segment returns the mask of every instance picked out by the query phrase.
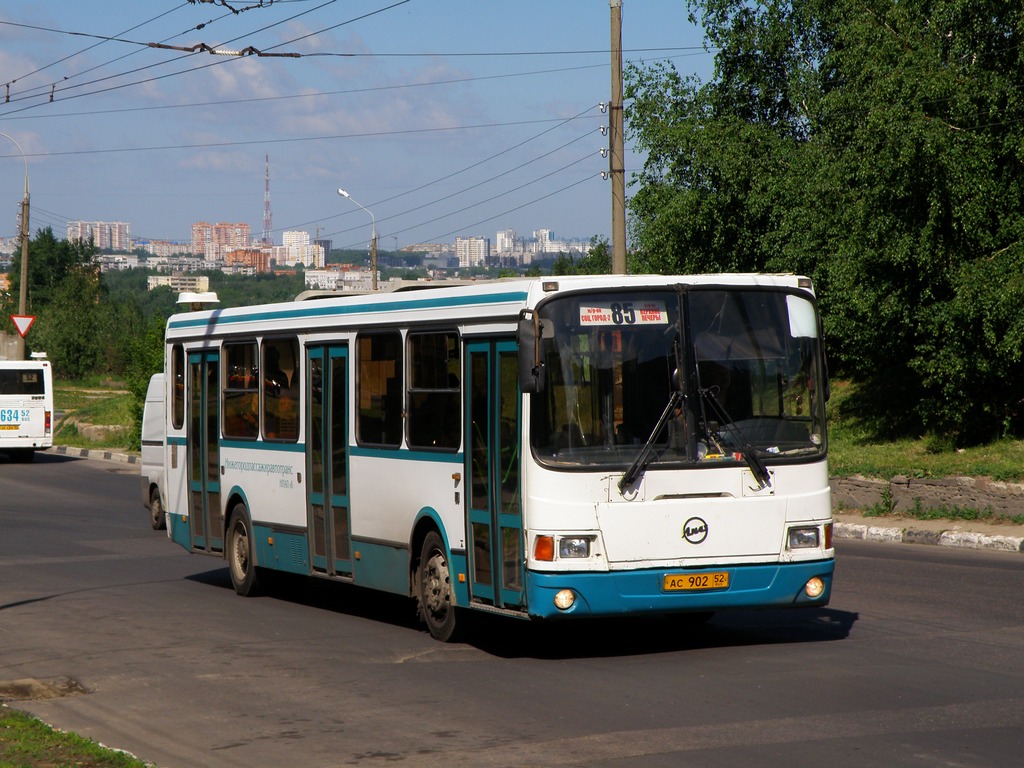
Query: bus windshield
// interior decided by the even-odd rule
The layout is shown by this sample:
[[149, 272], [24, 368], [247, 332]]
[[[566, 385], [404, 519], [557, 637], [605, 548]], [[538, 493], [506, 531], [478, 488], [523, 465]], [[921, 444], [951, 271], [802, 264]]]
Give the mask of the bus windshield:
[[547, 382], [531, 403], [531, 445], [539, 461], [555, 468], [605, 468], [622, 470], [634, 463], [643, 450], [645, 467], [683, 467], [735, 463], [820, 459], [825, 451], [823, 358], [816, 309], [808, 294], [751, 287], [687, 286], [677, 289], [576, 294], [556, 298], [538, 307], [543, 333], [540, 341]]

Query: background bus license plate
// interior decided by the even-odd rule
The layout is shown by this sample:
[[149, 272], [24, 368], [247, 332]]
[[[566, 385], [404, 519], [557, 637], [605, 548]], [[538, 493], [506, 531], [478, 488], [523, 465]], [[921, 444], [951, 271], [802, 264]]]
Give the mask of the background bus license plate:
[[663, 583], [663, 590], [668, 591], [719, 589], [729, 588], [729, 572], [712, 572], [710, 573], [686, 574], [669, 574], [664, 576]]

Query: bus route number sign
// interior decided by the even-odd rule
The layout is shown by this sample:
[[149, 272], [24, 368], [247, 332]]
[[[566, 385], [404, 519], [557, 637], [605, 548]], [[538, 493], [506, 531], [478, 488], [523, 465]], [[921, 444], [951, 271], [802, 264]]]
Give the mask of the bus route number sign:
[[660, 301], [626, 301], [595, 304], [581, 304], [579, 308], [581, 326], [593, 326], [652, 325], [668, 325], [668, 315], [664, 302]]
[[711, 572], [709, 573], [681, 574], [668, 574], [664, 576], [662, 588], [666, 591], [685, 591], [719, 589], [725, 589], [729, 587], [729, 572]]

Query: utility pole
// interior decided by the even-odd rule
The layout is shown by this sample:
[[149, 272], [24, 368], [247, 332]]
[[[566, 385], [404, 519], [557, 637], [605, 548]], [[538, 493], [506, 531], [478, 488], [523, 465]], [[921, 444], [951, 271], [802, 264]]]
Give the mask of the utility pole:
[[[19, 143], [12, 137], [5, 133], [0, 133], [0, 135], [14, 143], [22, 157], [25, 166], [24, 179], [24, 193], [21, 205], [20, 237], [21, 241], [21, 256], [19, 294], [19, 315], [26, 315], [28, 272], [29, 244], [30, 227], [29, 223], [30, 207], [30, 194], [27, 158]], [[17, 359], [21, 360], [25, 359], [25, 353], [24, 338], [19, 334], [17, 345]]]
[[378, 237], [374, 227], [371, 242], [371, 279], [372, 291], [375, 292], [378, 290], [377, 245]]
[[611, 16], [611, 96], [609, 112], [610, 130], [610, 174], [612, 198], [612, 274], [626, 274], [625, 190], [624, 148], [623, 87], [621, 32], [621, 18], [622, 0], [609, 0]]

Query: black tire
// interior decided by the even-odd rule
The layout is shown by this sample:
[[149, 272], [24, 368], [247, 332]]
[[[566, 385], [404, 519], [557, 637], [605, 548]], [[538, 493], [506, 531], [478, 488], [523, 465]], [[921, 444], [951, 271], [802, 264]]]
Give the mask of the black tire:
[[150, 507], [151, 525], [154, 530], [162, 530], [166, 528], [166, 522], [158, 487], [154, 487], [151, 491], [150, 498]]
[[255, 562], [252, 526], [245, 504], [236, 504], [232, 511], [226, 535], [225, 553], [233, 586], [237, 594], [244, 596], [254, 596], [260, 594], [261, 584]]
[[429, 632], [436, 639], [443, 642], [454, 642], [461, 636], [462, 622], [456, 620], [458, 611], [454, 604], [453, 588], [448, 563], [448, 555], [442, 538], [435, 530], [425, 535], [417, 570], [416, 587], [419, 616], [426, 624]]
[[11, 452], [10, 457], [15, 463], [33, 463], [35, 456], [35, 449], [27, 448], [29, 449], [20, 449]]

